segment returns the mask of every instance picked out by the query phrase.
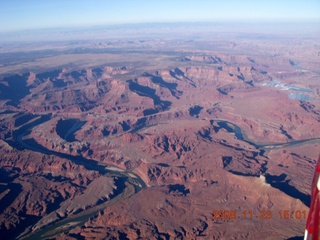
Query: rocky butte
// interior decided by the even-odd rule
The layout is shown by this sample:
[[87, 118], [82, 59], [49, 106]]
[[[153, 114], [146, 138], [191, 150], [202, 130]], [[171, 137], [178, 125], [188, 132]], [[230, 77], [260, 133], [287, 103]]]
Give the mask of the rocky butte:
[[310, 187], [320, 145], [320, 69], [320, 47], [317, 35], [292, 35], [264, 33], [254, 34], [212, 32], [200, 29], [203, 33], [196, 37], [193, 32], [185, 33], [177, 26], [179, 36], [163, 27], [164, 37], [151, 33], [145, 36], [121, 37], [117, 40], [111, 39], [58, 42], [4, 46], [0, 51], [0, 235], [6, 239], [258, 239], [300, 239], [303, 235], [310, 202]]

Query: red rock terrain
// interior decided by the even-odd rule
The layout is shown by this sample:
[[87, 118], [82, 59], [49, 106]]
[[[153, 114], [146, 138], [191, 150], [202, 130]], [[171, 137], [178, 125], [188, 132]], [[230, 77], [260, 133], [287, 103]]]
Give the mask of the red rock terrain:
[[[285, 51], [275, 55], [268, 55], [267, 47], [264, 53], [238, 53], [239, 48], [235, 43], [229, 46], [235, 54], [216, 51], [201, 53], [197, 50], [192, 53], [174, 52], [167, 67], [147, 66], [146, 70], [123, 59], [121, 66], [109, 64], [93, 66], [35, 70], [15, 75], [7, 74], [0, 81], [1, 112], [0, 117], [0, 150], [1, 154], [0, 201], [0, 235], [12, 238], [46, 229], [53, 223], [76, 224], [66, 230], [49, 230], [42, 234], [57, 239], [233, 239], [286, 239], [303, 235], [304, 227], [310, 199], [310, 186], [314, 167], [319, 153], [320, 135], [319, 73], [307, 64], [320, 59], [313, 55], [306, 59], [295, 54], [291, 59]], [[99, 171], [106, 164], [111, 164], [123, 170], [130, 176], [125, 184], [119, 180], [125, 178]], [[148, 185], [140, 191], [134, 191], [131, 184], [134, 178], [133, 172]], [[236, 215], [218, 216], [215, 211], [229, 211]], [[99, 212], [81, 221], [77, 217], [91, 212]], [[284, 211], [290, 213], [290, 218], [285, 220]]]

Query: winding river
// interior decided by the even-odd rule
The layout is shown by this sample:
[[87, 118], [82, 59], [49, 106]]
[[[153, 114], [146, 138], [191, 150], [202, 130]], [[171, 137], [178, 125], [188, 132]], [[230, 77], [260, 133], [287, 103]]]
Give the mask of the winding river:
[[146, 188], [146, 185], [140, 177], [134, 173], [121, 170], [116, 168], [109, 164], [102, 164], [96, 161], [79, 156], [75, 156], [50, 150], [45, 148], [32, 139], [26, 139], [25, 137], [30, 134], [32, 128], [47, 121], [51, 118], [51, 115], [45, 115], [40, 118], [22, 127], [14, 132], [14, 137], [16, 141], [10, 144], [19, 149], [23, 149], [24, 148], [33, 151], [49, 155], [53, 155], [67, 159], [78, 165], [81, 165], [88, 170], [93, 170], [97, 171], [101, 174], [116, 179], [115, 183], [117, 190], [111, 199], [96, 206], [83, 211], [77, 214], [72, 215], [66, 218], [44, 227], [43, 229], [31, 233], [31, 227], [28, 227], [29, 231], [24, 233], [17, 238], [21, 239], [42, 239], [50, 237], [66, 231], [69, 231], [77, 226], [83, 225], [89, 218], [98, 214], [98, 212], [111, 205], [123, 199], [127, 198], [140, 191], [141, 189]]
[[248, 143], [261, 151], [274, 149], [286, 147], [302, 145], [308, 143], [316, 142], [320, 140], [320, 138], [315, 138], [300, 140], [293, 140], [289, 142], [281, 143], [256, 143], [250, 140], [243, 132], [241, 128], [237, 125], [231, 122], [224, 120], [210, 120], [212, 121], [216, 121], [220, 127], [224, 129], [230, 133], [234, 133], [236, 138], [243, 141]]
[[[30, 134], [32, 128], [51, 119], [51, 114], [41, 116], [40, 118], [23, 126], [14, 132], [14, 137], [15, 141], [11, 143], [15, 147], [21, 149], [25, 148], [36, 152], [40, 152], [44, 154], [53, 155], [67, 159], [78, 165], [82, 165], [88, 170], [94, 170], [108, 177], [113, 177], [118, 179], [115, 183], [118, 189], [117, 193], [111, 199], [96, 206], [83, 211], [79, 213], [58, 221], [43, 228], [35, 232], [31, 232], [31, 227], [17, 238], [24, 239], [41, 239], [51, 237], [60, 233], [69, 231], [77, 226], [83, 225], [89, 218], [98, 214], [98, 212], [115, 203], [131, 196], [147, 186], [140, 177], [133, 173], [124, 171], [119, 169], [119, 171], [115, 168], [107, 169], [107, 165], [103, 165], [93, 160], [78, 156], [73, 156], [68, 154], [52, 151], [43, 147], [31, 138], [27, 139], [25, 137]], [[250, 144], [259, 149], [261, 154], [266, 150], [304, 144], [320, 140], [320, 138], [316, 138], [303, 140], [299, 140], [283, 143], [258, 144], [253, 142], [248, 139], [239, 126], [229, 121], [213, 119], [210, 121], [216, 121], [220, 129], [224, 129], [230, 133], [234, 133], [236, 138]], [[148, 125], [143, 126], [148, 128]]]

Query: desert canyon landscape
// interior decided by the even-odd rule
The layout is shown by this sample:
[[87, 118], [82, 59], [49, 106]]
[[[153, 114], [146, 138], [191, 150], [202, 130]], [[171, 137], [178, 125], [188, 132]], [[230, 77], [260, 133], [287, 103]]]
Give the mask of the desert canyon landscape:
[[[0, 173], [0, 239], [302, 239], [310, 204], [310, 188], [316, 162], [320, 152], [320, 53], [319, 32], [286, 32], [266, 30], [254, 31], [242, 25], [232, 31], [224, 31], [222, 25], [199, 24], [149, 25], [87, 30], [70, 32], [78, 38], [73, 40], [66, 32], [30, 32], [30, 41], [21, 42], [18, 35], [0, 36]], [[43, 35], [49, 36], [49, 40], [40, 40]]]

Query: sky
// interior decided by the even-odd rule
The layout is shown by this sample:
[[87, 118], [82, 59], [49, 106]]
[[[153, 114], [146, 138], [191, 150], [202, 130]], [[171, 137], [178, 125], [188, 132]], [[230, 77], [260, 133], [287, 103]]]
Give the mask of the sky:
[[311, 20], [320, 22], [320, 0], [214, 0], [0, 0], [0, 32], [7, 32], [20, 30], [65, 27], [81, 27], [130, 23], [163, 22], [182, 22], [225, 21], [290, 21]]

